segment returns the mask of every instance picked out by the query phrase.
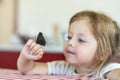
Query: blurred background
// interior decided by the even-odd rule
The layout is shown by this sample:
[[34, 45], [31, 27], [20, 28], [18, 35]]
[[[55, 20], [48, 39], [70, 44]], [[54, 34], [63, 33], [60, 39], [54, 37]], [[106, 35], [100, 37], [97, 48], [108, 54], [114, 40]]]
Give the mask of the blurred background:
[[[11, 49], [20, 50], [26, 41], [27, 40], [30, 38], [36, 39], [37, 34], [40, 32], [42, 32], [47, 42], [48, 49], [50, 48], [50, 50], [55, 49], [62, 50], [62, 46], [64, 42], [64, 38], [66, 35], [67, 30], [69, 23], [69, 19], [77, 12], [88, 9], [106, 13], [106, 14], [110, 16], [116, 21], [119, 23], [120, 23], [120, 0], [0, 0], [0, 49]], [[51, 48], [52, 45], [53, 48]]]

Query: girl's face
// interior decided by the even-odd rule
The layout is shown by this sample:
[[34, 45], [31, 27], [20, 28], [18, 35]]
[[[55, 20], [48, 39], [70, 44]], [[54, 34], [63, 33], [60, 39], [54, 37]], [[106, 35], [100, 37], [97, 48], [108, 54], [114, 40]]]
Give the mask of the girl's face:
[[78, 20], [80, 21], [76, 21], [70, 24], [72, 25], [69, 26], [68, 35], [68, 39], [65, 43], [64, 48], [64, 54], [67, 62], [69, 62], [69, 63], [81, 66], [81, 65], [84, 66], [88, 66], [88, 67], [92, 65], [95, 61], [94, 58], [95, 60], [95, 55], [97, 47], [97, 42], [93, 36], [92, 35], [92, 34], [89, 29], [90, 29], [90, 25], [88, 20]]

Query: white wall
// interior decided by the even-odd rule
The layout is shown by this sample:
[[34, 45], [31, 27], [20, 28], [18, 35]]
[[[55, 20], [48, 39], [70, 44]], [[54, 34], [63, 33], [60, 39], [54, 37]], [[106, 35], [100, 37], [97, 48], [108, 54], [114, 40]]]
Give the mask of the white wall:
[[60, 28], [61, 30], [66, 29], [67, 29], [69, 20], [72, 15], [77, 12], [86, 9], [91, 9], [97, 11], [104, 12], [110, 16], [115, 20], [120, 23], [120, 0], [18, 0], [18, 27], [18, 32], [21, 34], [36, 34], [40, 31], [44, 32], [45, 34], [49, 36], [53, 35], [52, 29], [53, 29], [54, 24], [57, 24]]

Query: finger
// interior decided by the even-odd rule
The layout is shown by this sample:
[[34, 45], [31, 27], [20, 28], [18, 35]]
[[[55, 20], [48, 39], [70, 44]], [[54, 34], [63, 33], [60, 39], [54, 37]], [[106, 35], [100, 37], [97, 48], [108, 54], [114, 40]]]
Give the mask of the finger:
[[44, 51], [45, 50], [41, 49], [37, 51], [36, 54], [36, 55], [40, 54], [43, 55]]
[[38, 52], [37, 55], [32, 55], [32, 53], [30, 51], [31, 54], [25, 54], [28, 59], [33, 60], [37, 60], [41, 58], [42, 58], [43, 54], [43, 52]]
[[32, 39], [29, 39], [26, 44], [26, 46], [28, 46], [29, 47], [33, 41]]
[[36, 44], [36, 46], [32, 49], [31, 53], [32, 51], [33, 55], [37, 55], [39, 51], [40, 52], [43, 52], [43, 48], [38, 44]]
[[33, 56], [33, 60], [37, 60], [42, 58], [43, 54], [39, 54], [35, 56]]
[[41, 58], [42, 58], [43, 54], [32, 55], [30, 54], [26, 54], [28, 58], [28, 59], [33, 60], [37, 60]]
[[29, 48], [30, 44], [32, 44], [33, 40], [31, 39], [29, 39], [22, 50], [21, 53], [25, 54], [29, 54], [30, 53]]
[[33, 41], [30, 45], [29, 47], [29, 51], [33, 51], [31, 50], [36, 46], [36, 42]]

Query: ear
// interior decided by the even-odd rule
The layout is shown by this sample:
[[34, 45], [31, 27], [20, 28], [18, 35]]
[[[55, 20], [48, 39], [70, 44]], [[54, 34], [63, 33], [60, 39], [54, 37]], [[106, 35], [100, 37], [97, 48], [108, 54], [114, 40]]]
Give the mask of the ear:
[[100, 54], [100, 61], [103, 61], [104, 60], [111, 55], [111, 51], [108, 49], [106, 50], [105, 51], [101, 56]]

